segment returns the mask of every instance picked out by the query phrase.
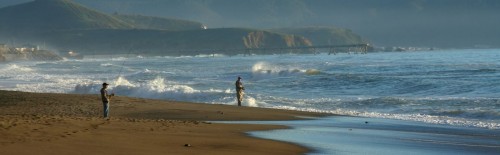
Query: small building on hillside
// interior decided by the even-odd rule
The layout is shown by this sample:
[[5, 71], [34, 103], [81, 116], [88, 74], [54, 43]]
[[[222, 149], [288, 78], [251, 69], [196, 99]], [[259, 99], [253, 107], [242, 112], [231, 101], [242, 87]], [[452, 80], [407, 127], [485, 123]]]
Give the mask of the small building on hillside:
[[16, 51], [23, 52], [34, 52], [40, 50], [39, 46], [30, 44], [27, 44], [23, 45], [20, 47], [16, 47], [16, 49], [15, 47]]

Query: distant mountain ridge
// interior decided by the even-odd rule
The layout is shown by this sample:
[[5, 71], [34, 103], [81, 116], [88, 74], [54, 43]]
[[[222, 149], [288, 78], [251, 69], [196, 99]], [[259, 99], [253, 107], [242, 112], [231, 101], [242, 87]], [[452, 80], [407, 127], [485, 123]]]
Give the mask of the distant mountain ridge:
[[[84, 53], [103, 54], [127, 53], [132, 50], [145, 52], [157, 55], [167, 55], [171, 54], [180, 55], [191, 55], [211, 49], [234, 49], [280, 47], [309, 46], [314, 45], [313, 39], [316, 35], [302, 36], [307, 34], [299, 34], [292, 31], [283, 32], [272, 30], [263, 30], [247, 28], [228, 28], [208, 29], [198, 22], [176, 19], [171, 19], [138, 15], [128, 15], [116, 13], [110, 14], [104, 13], [91, 9], [69, 0], [35, 0], [35, 1], [3, 8], [0, 8], [0, 21], [4, 21], [0, 26], [0, 42], [9, 43], [15, 42], [19, 44], [23, 42], [41, 44], [61, 51], [72, 50]], [[349, 31], [343, 31], [347, 33], [331, 33], [330, 37], [338, 37], [340, 43], [344, 39], [360, 43], [364, 42], [359, 36]], [[227, 51], [223, 54], [234, 54]], [[340, 31], [343, 29], [335, 29]]]

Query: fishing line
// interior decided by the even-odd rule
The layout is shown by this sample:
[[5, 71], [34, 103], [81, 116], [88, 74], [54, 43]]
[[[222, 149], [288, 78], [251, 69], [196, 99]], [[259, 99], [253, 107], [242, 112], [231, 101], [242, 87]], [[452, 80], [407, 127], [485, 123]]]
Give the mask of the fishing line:
[[125, 68], [125, 63], [127, 60], [130, 54], [131, 52], [132, 54], [132, 50], [134, 46], [131, 44], [129, 49], [127, 53], [128, 54], [124, 56], [126, 57], [123, 59], [122, 65], [119, 72], [118, 73], [117, 79], [118, 81], [121, 76], [122, 76], [123, 68]]
[[124, 65], [130, 54], [133, 48], [133, 46], [131, 46], [125, 58], [122, 63], [121, 67], [118, 74], [118, 78], [121, 77], [122, 72], [124, 67], [126, 67]]
[[[123, 68], [125, 67], [124, 65], [133, 49], [134, 46], [133, 45], [132, 43], [128, 51], [126, 56], [125, 57], [123, 61], [120, 69], [118, 73], [117, 79], [115, 85], [115, 87], [118, 86], [118, 83], [117, 83], [120, 79], [122, 75]], [[114, 93], [114, 88], [112, 91], [113, 95]]]

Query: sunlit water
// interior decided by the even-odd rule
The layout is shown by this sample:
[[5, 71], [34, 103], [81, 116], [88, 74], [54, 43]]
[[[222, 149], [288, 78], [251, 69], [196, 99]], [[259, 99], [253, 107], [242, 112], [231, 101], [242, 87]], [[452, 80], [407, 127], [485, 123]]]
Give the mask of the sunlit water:
[[103, 82], [111, 83], [109, 91], [124, 96], [199, 102], [213, 104], [236, 104], [234, 83], [238, 76], [242, 77], [246, 91], [244, 105], [249, 106], [321, 112], [348, 115], [381, 118], [397, 119], [449, 125], [490, 129], [500, 129], [500, 50], [450, 50], [444, 51], [389, 53], [318, 55], [295, 55], [239, 56], [229, 57], [225, 56], [167, 57], [144, 57], [133, 54], [125, 56], [89, 56], [82, 60], [70, 60], [50, 62], [15, 62], [0, 64], [0, 89], [34, 92], [79, 93], [97, 94]]

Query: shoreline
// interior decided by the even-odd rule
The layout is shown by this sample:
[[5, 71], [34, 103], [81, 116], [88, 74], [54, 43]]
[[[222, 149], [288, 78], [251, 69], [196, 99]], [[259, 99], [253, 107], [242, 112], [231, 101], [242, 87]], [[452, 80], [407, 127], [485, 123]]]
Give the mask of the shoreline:
[[88, 95], [20, 92], [0, 90], [0, 134], [3, 138], [0, 142], [1, 154], [95, 154], [118, 154], [122, 153], [143, 154], [272, 154], [303, 154], [313, 151], [309, 148], [293, 143], [259, 138], [251, 136], [246, 132], [289, 128], [287, 126], [277, 125], [235, 124], [212, 123], [206, 121], [256, 121], [301, 120], [305, 117], [312, 117], [333, 116], [329, 114], [307, 112], [226, 105], [181, 102], [136, 98], [117, 96], [111, 101], [111, 120], [107, 121], [101, 118], [102, 104], [99, 95], [95, 94]]

